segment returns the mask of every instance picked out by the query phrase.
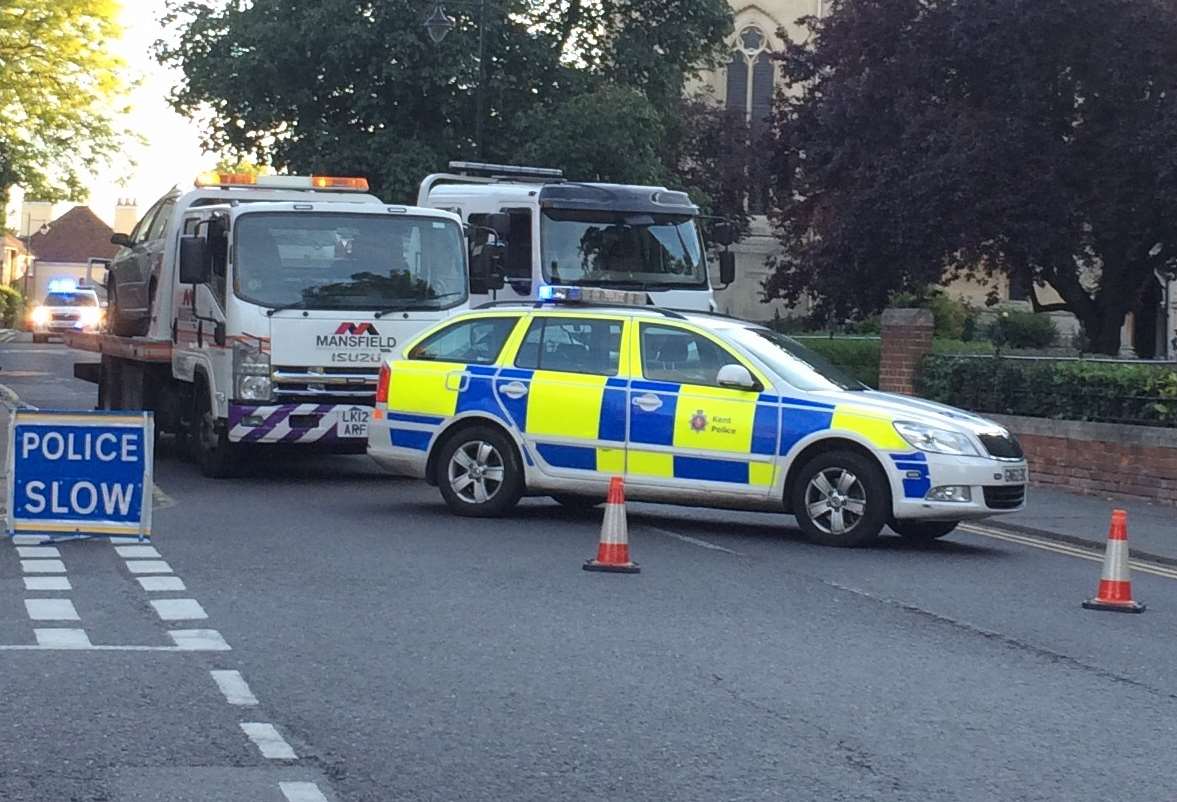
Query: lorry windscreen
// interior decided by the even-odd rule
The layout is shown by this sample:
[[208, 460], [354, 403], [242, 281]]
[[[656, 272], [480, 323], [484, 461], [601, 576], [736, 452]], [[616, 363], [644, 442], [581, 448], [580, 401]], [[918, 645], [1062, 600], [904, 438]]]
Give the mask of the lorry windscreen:
[[468, 295], [463, 236], [457, 223], [437, 218], [332, 212], [260, 212], [243, 214], [236, 221], [233, 238], [233, 285], [235, 294], [243, 300], [270, 308], [287, 307], [351, 310], [442, 309], [462, 303]]
[[543, 274], [546, 281], [553, 283], [625, 287], [634, 286], [646, 289], [707, 289], [707, 274], [699, 235], [693, 218], [689, 216], [582, 210], [544, 209], [541, 222], [541, 247]]

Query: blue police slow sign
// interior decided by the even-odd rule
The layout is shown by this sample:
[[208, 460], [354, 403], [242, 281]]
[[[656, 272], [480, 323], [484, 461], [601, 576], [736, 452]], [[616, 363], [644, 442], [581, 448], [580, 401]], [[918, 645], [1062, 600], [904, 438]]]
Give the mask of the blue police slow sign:
[[144, 538], [150, 533], [153, 462], [153, 419], [149, 412], [56, 412], [19, 410], [14, 414], [9, 439], [8, 498], [10, 534], [86, 535], [134, 535]]

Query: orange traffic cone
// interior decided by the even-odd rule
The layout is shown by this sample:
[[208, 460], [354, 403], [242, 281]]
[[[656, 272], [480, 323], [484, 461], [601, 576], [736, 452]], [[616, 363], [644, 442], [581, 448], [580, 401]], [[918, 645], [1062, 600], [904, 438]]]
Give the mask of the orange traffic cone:
[[593, 571], [631, 573], [641, 572], [639, 566], [630, 560], [629, 553], [623, 482], [620, 477], [613, 477], [610, 482], [597, 555], [595, 560], [586, 561], [583, 566], [584, 570]]
[[1126, 523], [1127, 517], [1125, 510], [1115, 509], [1112, 513], [1103, 567], [1096, 597], [1083, 602], [1082, 606], [1087, 609], [1139, 613], [1145, 611], [1145, 605], [1135, 602], [1132, 597]]

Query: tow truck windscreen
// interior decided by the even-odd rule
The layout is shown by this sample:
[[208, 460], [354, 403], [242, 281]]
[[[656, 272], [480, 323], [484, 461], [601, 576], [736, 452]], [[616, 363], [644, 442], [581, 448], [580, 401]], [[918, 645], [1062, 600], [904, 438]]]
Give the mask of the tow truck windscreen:
[[545, 209], [541, 221], [541, 243], [544, 278], [550, 283], [631, 287], [647, 290], [707, 289], [707, 275], [699, 233], [691, 216], [578, 210]]
[[462, 302], [467, 296], [463, 235], [458, 225], [452, 221], [421, 217], [336, 213], [261, 213], [244, 214], [237, 220], [234, 236], [234, 292], [240, 299], [270, 308], [374, 310], [446, 309]]

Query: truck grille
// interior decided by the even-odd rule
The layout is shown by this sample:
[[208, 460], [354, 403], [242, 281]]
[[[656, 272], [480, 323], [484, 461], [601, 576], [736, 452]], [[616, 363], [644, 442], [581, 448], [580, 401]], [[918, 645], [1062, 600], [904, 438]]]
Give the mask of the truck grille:
[[991, 509], [998, 509], [1003, 510], [1016, 508], [1024, 504], [1025, 494], [1025, 485], [1005, 485], [1003, 486], [987, 486], [983, 488], [986, 505]]
[[317, 401], [325, 403], [373, 405], [379, 370], [374, 368], [326, 368], [303, 366], [280, 366], [273, 369], [272, 376], [276, 400], [284, 402], [302, 402]]
[[978, 437], [991, 456], [1004, 459], [1020, 459], [1024, 457], [1024, 453], [1020, 444], [1012, 435], [982, 434]]

